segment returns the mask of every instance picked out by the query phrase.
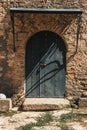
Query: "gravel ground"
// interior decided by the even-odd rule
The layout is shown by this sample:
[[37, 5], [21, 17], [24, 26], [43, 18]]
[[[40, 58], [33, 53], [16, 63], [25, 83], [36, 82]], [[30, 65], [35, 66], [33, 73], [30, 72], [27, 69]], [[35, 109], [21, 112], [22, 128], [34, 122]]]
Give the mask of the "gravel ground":
[[[36, 122], [36, 119], [39, 117], [43, 117], [41, 116], [47, 112], [17, 112], [17, 115], [16, 113], [12, 115], [8, 116], [10, 115], [6, 116], [0, 116], [0, 130], [17, 130], [17, 128], [19, 128], [21, 126], [28, 124], [32, 122]], [[84, 120], [83, 123], [78, 122], [74, 122], [68, 123], [68, 126], [70, 126], [70, 129], [68, 130], [87, 130], [87, 126], [86, 123], [87, 125], [87, 120]], [[62, 130], [59, 126], [59, 122], [55, 120], [54, 121], [50, 123], [51, 124], [46, 126], [40, 127], [34, 127], [33, 130]], [[72, 110], [60, 110], [56, 111], [50, 111], [55, 119], [57, 118], [57, 119], [62, 115], [60, 114], [65, 114], [70, 112]]]

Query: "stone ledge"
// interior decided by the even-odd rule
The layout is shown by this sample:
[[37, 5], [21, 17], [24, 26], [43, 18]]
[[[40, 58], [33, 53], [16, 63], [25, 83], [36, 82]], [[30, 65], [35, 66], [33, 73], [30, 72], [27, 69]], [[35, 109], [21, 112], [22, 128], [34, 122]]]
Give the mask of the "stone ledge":
[[52, 104], [47, 105], [49, 104], [46, 104], [42, 105], [44, 104], [39, 105], [35, 104], [36, 105], [23, 105], [22, 109], [25, 111], [38, 111], [51, 110], [60, 110], [60, 107], [56, 105], [50, 105]]
[[11, 99], [0, 99], [0, 112], [5, 112], [9, 111], [12, 107], [12, 103]]

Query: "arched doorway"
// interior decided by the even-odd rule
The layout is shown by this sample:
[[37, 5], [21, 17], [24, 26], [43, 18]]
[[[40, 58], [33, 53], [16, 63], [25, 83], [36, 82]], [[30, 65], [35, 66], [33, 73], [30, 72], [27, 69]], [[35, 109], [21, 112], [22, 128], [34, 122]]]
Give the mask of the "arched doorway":
[[39, 97], [51, 97], [49, 98], [56, 97], [64, 97], [65, 93], [65, 86], [66, 68], [66, 48], [64, 42], [56, 33], [48, 31], [41, 31], [32, 36], [28, 41], [26, 47], [25, 67], [26, 87], [26, 97], [34, 97], [32, 98]]

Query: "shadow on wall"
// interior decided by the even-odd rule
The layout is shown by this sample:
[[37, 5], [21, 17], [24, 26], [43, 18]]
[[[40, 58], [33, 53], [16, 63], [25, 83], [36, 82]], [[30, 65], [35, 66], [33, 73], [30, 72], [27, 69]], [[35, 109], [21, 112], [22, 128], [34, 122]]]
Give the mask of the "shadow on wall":
[[0, 89], [0, 92], [6, 95], [7, 98], [11, 98], [13, 96], [14, 92], [13, 86], [7, 86], [7, 83], [6, 85], [4, 84], [2, 89]]
[[[14, 52], [13, 51], [13, 47], [12, 38], [11, 36], [9, 41], [8, 38], [12, 32], [12, 28], [10, 16], [9, 12], [6, 13], [6, 9], [4, 14], [3, 12], [3, 17], [0, 17], [0, 93], [4, 93], [8, 99], [9, 98], [12, 97], [14, 93], [13, 82], [13, 71], [12, 69], [13, 65], [11, 66], [12, 61], [14, 58], [12, 57]], [[3, 10], [4, 12], [4, 7], [2, 8]]]

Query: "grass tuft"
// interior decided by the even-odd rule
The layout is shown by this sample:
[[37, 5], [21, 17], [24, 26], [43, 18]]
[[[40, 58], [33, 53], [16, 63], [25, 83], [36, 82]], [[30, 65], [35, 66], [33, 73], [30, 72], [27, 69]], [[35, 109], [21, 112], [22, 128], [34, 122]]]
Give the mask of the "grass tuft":
[[54, 120], [53, 119], [53, 118], [51, 114], [50, 113], [46, 113], [43, 117], [40, 117], [38, 118], [36, 123], [33, 123], [27, 124], [24, 126], [22, 126], [16, 130], [30, 130], [34, 127], [40, 127], [46, 125], [48, 125], [46, 124]]
[[79, 118], [79, 114], [78, 113], [74, 113], [72, 110], [70, 113], [64, 114], [61, 115], [59, 121], [62, 122], [68, 122], [77, 121], [81, 121], [81, 118]]

